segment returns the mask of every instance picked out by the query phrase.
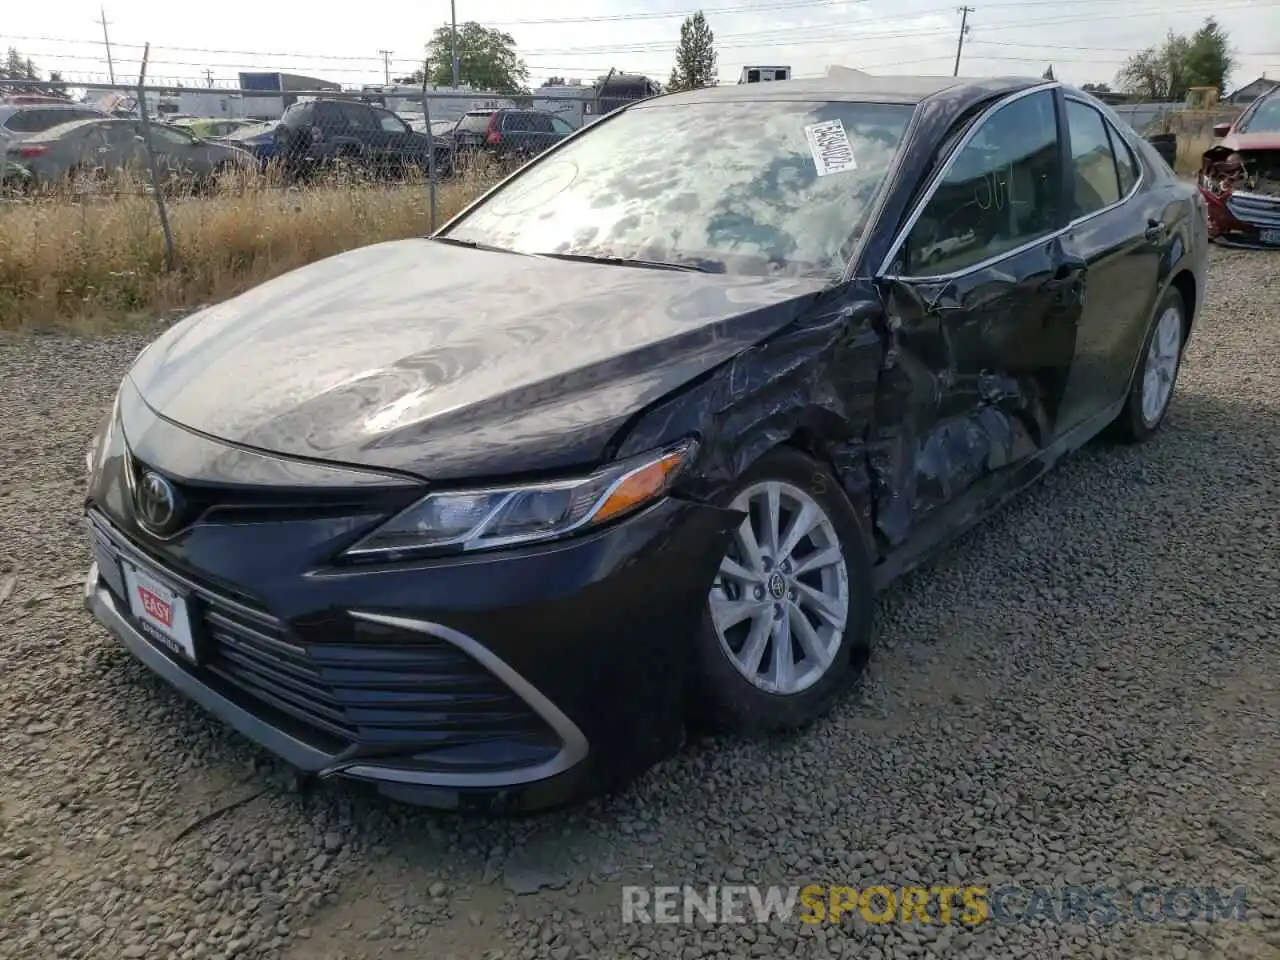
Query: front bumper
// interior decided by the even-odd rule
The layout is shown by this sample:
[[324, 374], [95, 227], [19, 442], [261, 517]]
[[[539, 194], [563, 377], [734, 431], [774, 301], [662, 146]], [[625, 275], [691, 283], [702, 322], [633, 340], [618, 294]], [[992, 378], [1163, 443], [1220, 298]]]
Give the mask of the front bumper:
[[[397, 799], [439, 808], [509, 813], [558, 805], [633, 775], [677, 748], [683, 737], [684, 695], [692, 637], [735, 512], [669, 499], [601, 533], [556, 545], [413, 565], [299, 568], [294, 576], [277, 573], [331, 521], [193, 526], [178, 544], [153, 545], [91, 507], [89, 523], [96, 558], [84, 590], [88, 610], [144, 664], [238, 732], [307, 774], [360, 780]], [[119, 560], [155, 576], [187, 598], [199, 655], [194, 662], [152, 640], [130, 610]]]
[[1210, 238], [1225, 245], [1253, 248], [1280, 248], [1280, 198], [1241, 191], [1225, 195], [1206, 189], [1202, 186], [1199, 190], [1206, 203]]

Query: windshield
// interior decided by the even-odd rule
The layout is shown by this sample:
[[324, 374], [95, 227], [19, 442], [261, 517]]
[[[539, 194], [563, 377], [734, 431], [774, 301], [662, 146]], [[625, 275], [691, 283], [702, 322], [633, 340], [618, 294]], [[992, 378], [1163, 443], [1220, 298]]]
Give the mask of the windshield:
[[1269, 95], [1256, 106], [1252, 112], [1242, 123], [1240, 127], [1240, 133], [1280, 133], [1280, 95]]
[[232, 131], [226, 135], [225, 139], [232, 140], [248, 140], [273, 134], [274, 131], [267, 125], [263, 124], [251, 123]]
[[841, 274], [866, 223], [872, 203], [915, 107], [905, 105], [841, 102], [720, 101], [635, 107], [599, 123], [531, 166], [466, 215], [447, 236], [524, 253], [569, 254], [696, 264], [705, 268], [743, 274], [831, 277]]

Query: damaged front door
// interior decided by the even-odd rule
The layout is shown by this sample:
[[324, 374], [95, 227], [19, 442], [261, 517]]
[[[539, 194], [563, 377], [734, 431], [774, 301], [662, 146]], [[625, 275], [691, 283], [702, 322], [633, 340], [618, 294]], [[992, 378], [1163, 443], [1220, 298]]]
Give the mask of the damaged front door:
[[1072, 363], [1086, 267], [1064, 247], [1065, 209], [1056, 89], [1015, 96], [980, 121], [966, 137], [933, 192], [927, 195], [886, 275], [879, 281], [886, 306], [888, 349], [877, 392], [872, 466], [876, 482], [876, 525], [892, 546], [901, 545], [926, 519], [946, 520], [949, 505], [965, 513], [977, 508], [964, 494], [981, 497], [985, 481], [1052, 442], [1063, 391]]

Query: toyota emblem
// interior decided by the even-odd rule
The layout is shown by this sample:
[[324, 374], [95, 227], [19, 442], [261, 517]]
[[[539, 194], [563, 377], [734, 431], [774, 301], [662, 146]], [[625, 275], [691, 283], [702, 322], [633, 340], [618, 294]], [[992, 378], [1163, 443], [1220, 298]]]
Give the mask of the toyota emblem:
[[138, 518], [143, 526], [157, 532], [165, 531], [175, 520], [177, 513], [177, 497], [172, 484], [165, 478], [154, 472], [148, 471], [141, 478], [135, 493], [135, 505]]

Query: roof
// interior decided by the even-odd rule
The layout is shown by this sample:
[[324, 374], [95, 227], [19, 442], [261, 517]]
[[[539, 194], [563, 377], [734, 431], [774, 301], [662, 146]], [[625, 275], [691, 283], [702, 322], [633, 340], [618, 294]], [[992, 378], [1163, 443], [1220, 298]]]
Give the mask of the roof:
[[1278, 81], [1262, 77], [1255, 80], [1235, 90], [1227, 99], [1233, 99], [1242, 95], [1249, 95], [1260, 96], [1270, 91], [1280, 85], [1280, 81]]
[[665, 95], [648, 103], [690, 102], [711, 100], [744, 101], [812, 99], [841, 100], [914, 104], [946, 92], [949, 97], [974, 101], [1044, 83], [1042, 78], [973, 78], [918, 76], [879, 76], [833, 66], [825, 77], [752, 84], [724, 85]]
[[99, 117], [85, 118], [70, 121], [50, 127], [27, 138], [30, 141], [40, 141], [57, 139], [68, 132], [89, 125], [102, 125], [109, 124], [116, 125], [137, 122], [131, 119], [115, 118], [105, 115]]

